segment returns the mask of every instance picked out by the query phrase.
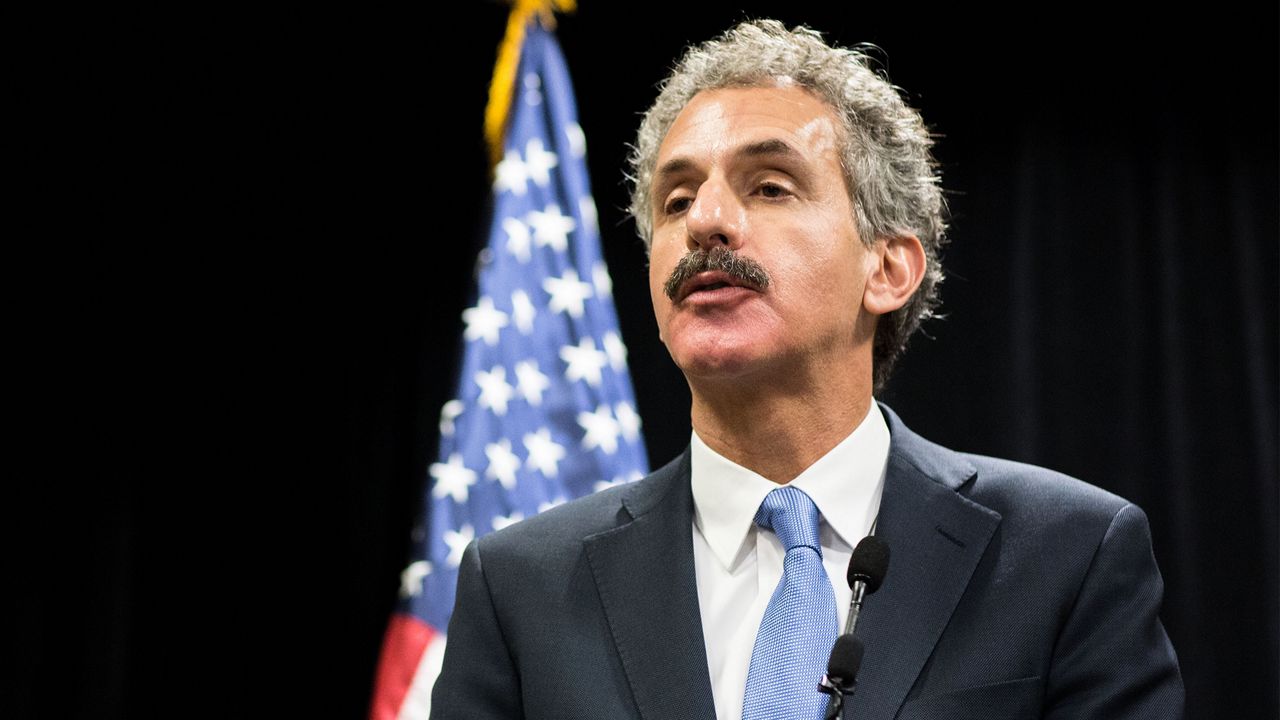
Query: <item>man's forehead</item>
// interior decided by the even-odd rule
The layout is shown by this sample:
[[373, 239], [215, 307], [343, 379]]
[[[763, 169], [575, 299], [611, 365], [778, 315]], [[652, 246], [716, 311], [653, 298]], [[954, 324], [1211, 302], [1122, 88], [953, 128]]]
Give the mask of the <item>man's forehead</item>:
[[754, 86], [714, 88], [701, 91], [688, 100], [669, 127], [664, 142], [674, 134], [679, 134], [699, 125], [708, 123], [749, 124], [756, 123], [798, 127], [837, 124], [835, 110], [827, 101], [803, 86], [788, 85], [784, 86]]
[[785, 163], [822, 164], [827, 160], [839, 165], [841, 126], [829, 104], [808, 90], [796, 85], [720, 88], [702, 91], [689, 100], [669, 129], [659, 149], [653, 182], [656, 187], [667, 177], [691, 171], [713, 156], [731, 161], [764, 160]]

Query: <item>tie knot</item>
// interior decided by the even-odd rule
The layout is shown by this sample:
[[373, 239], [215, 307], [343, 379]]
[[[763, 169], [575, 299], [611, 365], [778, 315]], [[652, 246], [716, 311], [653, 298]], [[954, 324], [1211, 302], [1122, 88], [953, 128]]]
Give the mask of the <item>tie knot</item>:
[[821, 556], [818, 531], [818, 510], [812, 499], [800, 489], [788, 486], [772, 490], [763, 501], [755, 517], [755, 523], [762, 527], [772, 529], [787, 551], [800, 547], [810, 547]]

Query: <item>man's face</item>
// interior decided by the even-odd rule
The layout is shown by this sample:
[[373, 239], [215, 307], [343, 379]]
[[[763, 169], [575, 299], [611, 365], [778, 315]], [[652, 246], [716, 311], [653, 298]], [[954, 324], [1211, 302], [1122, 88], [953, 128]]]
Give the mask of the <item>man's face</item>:
[[[729, 88], [700, 92], [684, 107], [660, 146], [652, 190], [653, 238], [650, 261], [650, 288], [660, 335], [676, 363], [691, 378], [738, 377], [761, 370], [818, 369], [849, 361], [874, 332], [874, 320], [860, 311], [866, 279], [875, 257], [860, 242], [839, 158], [842, 127], [829, 106], [801, 87], [790, 85], [775, 87]], [[665, 288], [680, 260], [691, 252], [725, 248], [767, 272], [768, 284], [723, 272], [707, 271], [694, 274], [669, 296]]]

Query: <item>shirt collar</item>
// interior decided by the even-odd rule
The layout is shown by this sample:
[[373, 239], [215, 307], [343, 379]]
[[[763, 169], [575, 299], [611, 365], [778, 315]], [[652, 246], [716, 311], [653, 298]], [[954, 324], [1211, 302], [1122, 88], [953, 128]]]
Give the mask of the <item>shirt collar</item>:
[[[873, 400], [865, 418], [853, 432], [789, 483], [812, 497], [824, 521], [845, 545], [852, 547], [869, 531], [878, 509], [890, 442], [890, 434], [882, 413]], [[766, 478], [721, 456], [705, 444], [694, 430], [691, 439], [691, 480], [695, 511], [694, 520], [718, 560], [728, 569], [734, 566], [750, 551], [747, 543], [757, 510], [766, 495], [779, 486]]]

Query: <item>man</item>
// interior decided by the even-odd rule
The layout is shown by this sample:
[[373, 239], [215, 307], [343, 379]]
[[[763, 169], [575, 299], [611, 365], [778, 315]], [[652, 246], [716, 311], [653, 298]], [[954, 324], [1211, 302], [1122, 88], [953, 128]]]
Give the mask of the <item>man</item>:
[[691, 388], [693, 434], [689, 451], [646, 479], [562, 506], [472, 544], [464, 556], [444, 666], [433, 696], [434, 718], [820, 718], [827, 698], [816, 689], [852, 594], [843, 578], [854, 544], [872, 532], [891, 548], [892, 563], [879, 591], [867, 601], [855, 632], [867, 649], [846, 718], [1172, 718], [1182, 714], [1182, 687], [1175, 656], [1158, 618], [1162, 589], [1143, 512], [1118, 497], [1044, 469], [948, 451], [915, 435], [874, 398], [913, 330], [935, 308], [944, 210], [923, 121], [855, 52], [827, 47], [813, 31], [757, 20], [686, 53], [642, 122], [632, 159], [633, 215], [650, 251], [650, 286], [660, 334]]

